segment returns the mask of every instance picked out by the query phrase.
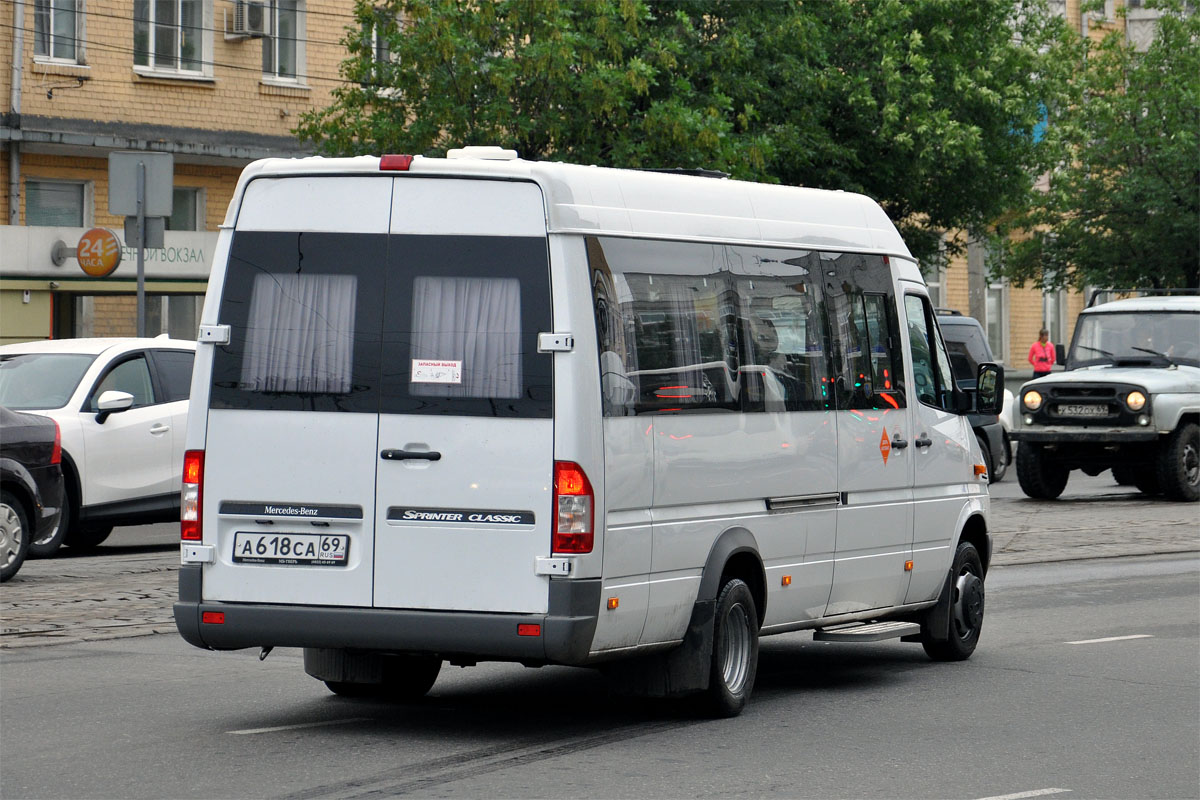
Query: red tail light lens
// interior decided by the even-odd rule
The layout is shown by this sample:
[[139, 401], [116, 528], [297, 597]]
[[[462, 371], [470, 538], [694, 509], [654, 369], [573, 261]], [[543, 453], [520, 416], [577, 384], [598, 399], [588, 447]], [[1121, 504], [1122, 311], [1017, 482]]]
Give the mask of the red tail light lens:
[[571, 462], [555, 462], [554, 485], [554, 496], [555, 526], [552, 539], [552, 551], [558, 553], [590, 553], [594, 545], [593, 518], [594, 494], [588, 478], [580, 466]]
[[185, 451], [181, 498], [181, 539], [187, 541], [200, 541], [202, 537], [201, 516], [204, 454], [202, 450]]
[[53, 466], [61, 463], [61, 430], [59, 425], [56, 421], [52, 420], [55, 426], [55, 435], [50, 462]]
[[406, 154], [389, 154], [381, 156], [379, 166], [380, 171], [408, 171], [415, 156]]

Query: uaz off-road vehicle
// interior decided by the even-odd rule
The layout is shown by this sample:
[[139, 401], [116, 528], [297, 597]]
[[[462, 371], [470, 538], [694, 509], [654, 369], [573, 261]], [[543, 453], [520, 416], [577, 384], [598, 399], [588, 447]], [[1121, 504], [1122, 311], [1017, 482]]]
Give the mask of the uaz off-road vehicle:
[[1079, 469], [1094, 476], [1109, 468], [1120, 483], [1131, 483], [1147, 494], [1162, 494], [1174, 500], [1195, 501], [1200, 497], [1200, 297], [1135, 297], [1090, 306], [1079, 315], [1065, 370], [1024, 384], [1019, 397], [1024, 426], [1012, 435], [1019, 443], [1016, 464], [1021, 489], [1030, 497], [1053, 500], [1063, 492], [1071, 470]]

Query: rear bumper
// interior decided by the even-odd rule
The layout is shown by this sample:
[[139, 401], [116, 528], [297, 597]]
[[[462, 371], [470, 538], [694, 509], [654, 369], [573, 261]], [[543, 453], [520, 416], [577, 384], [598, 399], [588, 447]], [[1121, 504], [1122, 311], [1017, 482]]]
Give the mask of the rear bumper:
[[[197, 647], [219, 650], [269, 646], [352, 649], [373, 651], [434, 654], [472, 659], [567, 664], [585, 664], [594, 637], [601, 593], [600, 580], [551, 580], [548, 614], [509, 614], [346, 607], [200, 602], [200, 566], [186, 565], [180, 569], [180, 601], [173, 606], [176, 625], [184, 639]], [[518, 636], [518, 625], [541, 625], [541, 636]], [[221, 624], [202, 623], [203, 612], [221, 612], [224, 616]]]

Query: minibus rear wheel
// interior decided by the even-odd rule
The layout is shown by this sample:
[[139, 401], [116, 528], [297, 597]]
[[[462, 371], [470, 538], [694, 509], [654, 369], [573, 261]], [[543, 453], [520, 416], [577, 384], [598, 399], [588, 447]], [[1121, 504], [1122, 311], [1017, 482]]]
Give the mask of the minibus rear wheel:
[[443, 661], [435, 656], [413, 656], [389, 655], [383, 657], [383, 680], [378, 683], [360, 683], [326, 680], [325, 685], [335, 694], [345, 697], [366, 697], [396, 701], [412, 701], [425, 696], [436, 681]]
[[717, 598], [713, 632], [713, 647], [709, 686], [705, 696], [706, 711], [717, 717], [731, 717], [739, 715], [749, 701], [756, 675], [758, 652], [758, 618], [753, 596], [748, 585], [738, 578], [730, 578], [725, 582]]
[[949, 637], [944, 640], [934, 639], [928, 625], [922, 627], [921, 640], [927, 656], [938, 661], [960, 661], [969, 658], [976, 648], [980, 637], [984, 614], [984, 575], [979, 553], [972, 543], [964, 541], [958, 545], [952, 569], [949, 630]]

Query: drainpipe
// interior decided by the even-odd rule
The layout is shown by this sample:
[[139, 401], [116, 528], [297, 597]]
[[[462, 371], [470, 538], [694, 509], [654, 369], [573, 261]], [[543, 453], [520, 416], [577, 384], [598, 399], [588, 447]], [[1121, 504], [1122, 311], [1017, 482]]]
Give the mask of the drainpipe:
[[[12, 70], [10, 111], [14, 130], [19, 130], [21, 110], [24, 33], [24, 2], [17, 2], [13, 4], [14, 13], [13, 36], [13, 63]], [[15, 137], [9, 141], [9, 225], [15, 226], [19, 224], [20, 216], [20, 140]]]

